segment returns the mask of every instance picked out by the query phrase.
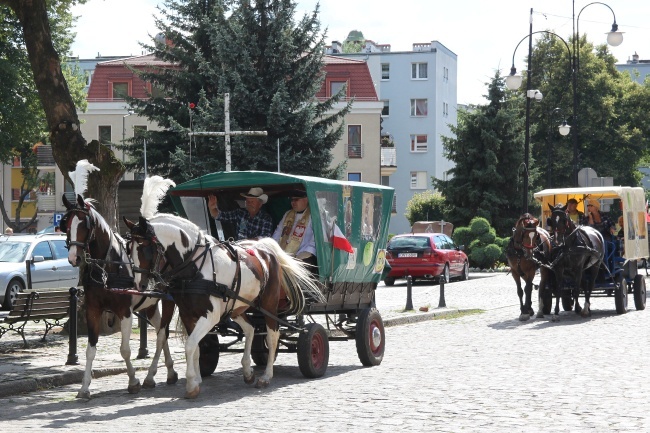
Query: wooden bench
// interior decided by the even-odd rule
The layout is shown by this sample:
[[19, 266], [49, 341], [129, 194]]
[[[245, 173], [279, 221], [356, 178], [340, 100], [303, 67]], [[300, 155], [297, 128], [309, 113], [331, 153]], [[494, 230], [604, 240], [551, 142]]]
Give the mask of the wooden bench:
[[43, 321], [46, 328], [42, 340], [45, 341], [47, 333], [54, 327], [63, 327], [67, 321], [69, 316], [70, 300], [70, 293], [69, 289], [55, 289], [42, 291], [36, 290], [19, 292], [13, 308], [0, 324], [0, 337], [10, 331], [20, 334], [24, 341], [24, 345], [27, 346], [27, 342], [25, 336], [25, 327], [28, 322], [38, 322]]

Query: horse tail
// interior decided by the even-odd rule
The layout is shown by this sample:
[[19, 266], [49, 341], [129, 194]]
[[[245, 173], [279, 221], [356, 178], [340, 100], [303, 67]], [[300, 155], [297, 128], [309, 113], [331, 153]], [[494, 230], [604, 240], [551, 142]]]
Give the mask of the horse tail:
[[[293, 309], [298, 310], [297, 314], [303, 310], [305, 294], [319, 302], [327, 302], [316, 281], [303, 263], [299, 260], [294, 258], [281, 249], [277, 242], [271, 238], [262, 238], [257, 243], [256, 247], [262, 246], [275, 256], [279, 264], [282, 271], [282, 284]], [[300, 307], [294, 308], [299, 305]]]

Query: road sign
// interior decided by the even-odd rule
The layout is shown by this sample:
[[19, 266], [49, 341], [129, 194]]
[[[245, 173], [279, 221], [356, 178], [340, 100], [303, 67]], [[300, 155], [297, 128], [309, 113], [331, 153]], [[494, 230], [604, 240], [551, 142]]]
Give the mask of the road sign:
[[64, 214], [62, 213], [54, 213], [53, 216], [53, 224], [55, 227], [58, 226]]

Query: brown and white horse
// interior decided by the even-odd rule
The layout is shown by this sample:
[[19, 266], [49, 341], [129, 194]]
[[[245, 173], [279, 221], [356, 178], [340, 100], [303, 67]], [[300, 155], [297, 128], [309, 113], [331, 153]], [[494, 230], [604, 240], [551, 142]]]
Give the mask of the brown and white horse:
[[244, 381], [250, 385], [256, 380], [251, 363], [251, 352], [254, 333], [254, 327], [245, 313], [251, 307], [270, 313], [265, 315], [268, 360], [264, 374], [255, 382], [258, 388], [268, 386], [273, 376], [273, 365], [280, 335], [278, 322], [275, 317], [280, 313], [280, 301], [286, 296], [291, 314], [300, 314], [304, 305], [305, 293], [324, 302], [324, 297], [303, 264], [285, 253], [273, 239], [269, 238], [232, 245], [220, 243], [200, 230], [198, 226], [186, 219], [168, 214], [153, 214], [142, 209], [157, 209], [157, 205], [148, 206], [147, 202], [159, 200], [162, 187], [151, 187], [150, 183], [157, 182], [163, 178], [146, 178], [141, 211], [149, 218], [140, 217], [138, 224], [124, 219], [131, 232], [132, 243], [131, 254], [134, 263], [136, 287], [148, 290], [158, 280], [164, 281], [179, 309], [179, 316], [189, 335], [185, 345], [187, 363], [186, 378], [186, 398], [196, 398], [200, 392], [199, 343], [221, 320], [229, 316], [242, 328], [245, 346], [242, 361]]
[[168, 385], [177, 382], [178, 376], [173, 367], [173, 361], [167, 343], [170, 322], [174, 311], [174, 302], [169, 300], [162, 300], [162, 317], [157, 305], [158, 299], [133, 294], [135, 286], [129, 257], [124, 239], [112, 230], [102, 216], [98, 213], [89, 200], [85, 200], [78, 194], [76, 204], [70, 203], [64, 195], [63, 202], [67, 210], [60, 227], [66, 232], [69, 251], [68, 261], [74, 266], [79, 266], [84, 262], [85, 268], [82, 280], [88, 330], [88, 341], [85, 372], [77, 398], [90, 398], [89, 388], [92, 376], [92, 364], [95, 357], [102, 315], [103, 311], [110, 311], [119, 319], [122, 337], [120, 351], [126, 365], [129, 378], [128, 393], [138, 393], [141, 387], [130, 359], [131, 354], [130, 343], [134, 311], [143, 311], [157, 331], [156, 351], [143, 384], [144, 388], [152, 388], [156, 385], [154, 380], [161, 351], [164, 351]]
[[[506, 250], [506, 256], [517, 287], [517, 292], [520, 302], [520, 313], [519, 320], [526, 321], [533, 315], [532, 300], [533, 280], [541, 262], [547, 260], [550, 256], [551, 249], [550, 234], [538, 225], [538, 220], [529, 213], [525, 213], [518, 219], [513, 230], [513, 234]], [[540, 294], [545, 290], [549, 276], [547, 268], [541, 268]], [[525, 284], [523, 290], [521, 283], [522, 278]], [[540, 303], [544, 298], [540, 296]]]

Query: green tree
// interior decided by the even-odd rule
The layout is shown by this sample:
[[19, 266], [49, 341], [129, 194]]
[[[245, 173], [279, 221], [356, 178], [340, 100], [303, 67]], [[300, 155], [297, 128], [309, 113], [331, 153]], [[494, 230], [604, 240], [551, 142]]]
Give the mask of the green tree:
[[[240, 1], [213, 0], [205, 1], [182, 1], [166, 0], [157, 23], [166, 39], [146, 48], [173, 67], [153, 68], [142, 73], [142, 78], [163, 92], [164, 97], [153, 96], [150, 100], [129, 100], [136, 112], [159, 124], [163, 131], [148, 131], [142, 138], [148, 140], [148, 171], [168, 175], [178, 181], [225, 168], [224, 137], [188, 139], [190, 124], [193, 131], [224, 131], [224, 93], [230, 93], [230, 130], [268, 131], [268, 137], [238, 136], [232, 138], [232, 170], [277, 170], [278, 140], [281, 156], [281, 167], [284, 172], [320, 176], [337, 176], [328, 168], [332, 160], [331, 150], [342, 133], [342, 119], [350, 107], [329, 115], [341, 94], [320, 102], [314, 99], [322, 84], [324, 36], [319, 34], [318, 10], [294, 22], [295, 2], [290, 0]], [[141, 146], [134, 146], [135, 167], [142, 167]]]
[[[533, 103], [530, 115], [531, 123], [538, 126], [531, 134], [531, 147], [534, 159], [547, 175], [540, 178], [535, 188], [572, 186], [573, 138], [577, 126], [579, 153], [578, 168], [587, 167], [595, 169], [599, 176], [613, 177], [615, 184], [637, 186], [641, 176], [637, 169], [640, 161], [648, 152], [649, 120], [646, 114], [650, 108], [650, 87], [633, 82], [629, 74], [618, 72], [615, 66], [615, 59], [605, 45], [595, 46], [582, 35], [579, 40], [579, 69], [577, 75], [577, 92], [578, 108], [577, 113], [573, 113], [572, 70], [570, 63], [570, 51], [560, 39], [546, 33], [535, 44], [531, 60], [532, 70], [531, 87], [543, 91], [544, 97], [540, 103]], [[560, 137], [557, 127], [564, 118], [573, 127], [567, 137]], [[562, 114], [560, 118], [551, 115], [557, 107]]]
[[483, 269], [492, 269], [499, 260], [504, 260], [504, 249], [509, 238], [499, 238], [496, 234], [495, 229], [491, 227], [487, 219], [479, 217], [471, 219], [469, 226], [463, 227], [457, 227], [454, 231], [452, 238], [457, 245], [464, 245], [471, 266]]
[[[450, 170], [452, 177], [447, 181], [433, 179], [435, 186], [447, 200], [449, 207], [449, 220], [456, 226], [467, 225], [475, 217], [482, 217], [490, 221], [498, 234], [505, 235], [509, 233], [514, 222], [522, 210], [523, 149], [524, 139], [523, 117], [518, 97], [510, 97], [510, 93], [505, 90], [503, 77], [497, 72], [488, 86], [488, 105], [479, 105], [470, 110], [458, 111], [458, 125], [450, 127], [456, 137], [442, 137], [445, 157], [456, 165]], [[537, 172], [531, 168], [529, 172], [530, 181], [534, 182]], [[533, 167], [534, 163], [532, 159], [529, 166]]]
[[427, 190], [421, 193], [416, 193], [407, 203], [405, 212], [405, 216], [412, 226], [417, 221], [437, 221], [447, 219], [447, 208], [445, 199], [440, 192]]

